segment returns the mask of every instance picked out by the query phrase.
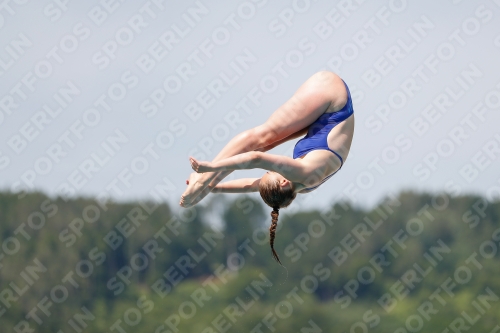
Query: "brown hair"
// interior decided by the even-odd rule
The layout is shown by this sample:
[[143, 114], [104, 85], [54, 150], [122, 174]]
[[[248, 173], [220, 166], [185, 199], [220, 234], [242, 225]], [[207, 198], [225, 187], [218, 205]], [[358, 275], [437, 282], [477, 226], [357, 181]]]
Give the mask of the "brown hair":
[[295, 199], [296, 195], [293, 183], [291, 188], [283, 189], [280, 184], [280, 183], [277, 179], [276, 181], [262, 182], [262, 180], [259, 184], [259, 191], [262, 198], [266, 204], [273, 208], [273, 211], [271, 212], [272, 222], [270, 228], [270, 244], [273, 256], [276, 261], [281, 265], [282, 265], [278, 256], [274, 248], [275, 231], [276, 231], [279, 214], [279, 209], [286, 207]]

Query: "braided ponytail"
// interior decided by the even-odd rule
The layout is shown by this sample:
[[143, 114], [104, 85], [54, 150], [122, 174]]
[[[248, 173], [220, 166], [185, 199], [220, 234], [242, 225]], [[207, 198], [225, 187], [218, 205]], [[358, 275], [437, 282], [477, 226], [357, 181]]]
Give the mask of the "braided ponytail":
[[262, 181], [259, 184], [259, 191], [262, 198], [267, 205], [273, 208], [273, 211], [271, 212], [272, 222], [270, 228], [270, 244], [272, 252], [273, 257], [279, 264], [283, 266], [274, 248], [275, 232], [276, 231], [279, 214], [279, 209], [286, 207], [295, 199], [296, 195], [293, 184], [291, 188], [283, 189], [280, 185], [279, 181], [275, 180], [271, 180], [266, 182]]
[[270, 229], [270, 244], [273, 256], [276, 261], [281, 265], [283, 265], [282, 264], [274, 248], [275, 231], [276, 231], [279, 214], [279, 207], [274, 207], [272, 212], [271, 213], [272, 221], [269, 231]]

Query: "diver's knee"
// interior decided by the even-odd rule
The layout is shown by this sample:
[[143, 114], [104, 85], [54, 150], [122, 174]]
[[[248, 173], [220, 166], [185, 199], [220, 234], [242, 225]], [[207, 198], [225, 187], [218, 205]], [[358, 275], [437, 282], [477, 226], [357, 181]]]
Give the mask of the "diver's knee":
[[259, 147], [265, 147], [270, 145], [276, 142], [277, 140], [277, 136], [275, 131], [270, 128], [262, 125], [257, 127], [252, 130], [252, 137], [253, 135], [255, 141], [258, 143]]

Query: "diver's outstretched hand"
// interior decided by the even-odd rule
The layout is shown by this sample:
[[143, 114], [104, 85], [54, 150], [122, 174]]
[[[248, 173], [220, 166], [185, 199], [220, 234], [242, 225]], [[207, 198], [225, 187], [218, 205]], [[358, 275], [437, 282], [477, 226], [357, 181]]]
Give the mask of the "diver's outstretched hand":
[[195, 158], [191, 157], [189, 158], [191, 166], [194, 171], [198, 173], [203, 173], [207, 172], [214, 171], [211, 162], [203, 161], [197, 161]]

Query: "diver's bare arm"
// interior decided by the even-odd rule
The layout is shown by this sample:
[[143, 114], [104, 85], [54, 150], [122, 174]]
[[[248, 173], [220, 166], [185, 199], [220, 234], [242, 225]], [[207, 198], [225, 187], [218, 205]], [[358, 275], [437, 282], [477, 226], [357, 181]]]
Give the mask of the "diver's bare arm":
[[[261, 152], [266, 152], [288, 141], [304, 136], [307, 132], [309, 128], [305, 128], [283, 139], [261, 148], [255, 150]], [[207, 174], [212, 174], [212, 179], [209, 185], [211, 189], [215, 188], [219, 182], [229, 175], [233, 170], [227, 170], [225, 171], [217, 171], [210, 173], [204, 173]]]
[[258, 152], [252, 151], [253, 152], [248, 152], [229, 157], [218, 161], [208, 162], [210, 161], [199, 161], [192, 157], [190, 157], [190, 163], [193, 170], [198, 173], [216, 172], [220, 171], [239, 170], [258, 168], [260, 164], [260, 155], [265, 153]]
[[259, 186], [260, 178], [243, 178], [225, 182], [224, 183], [220, 183], [213, 188], [212, 193], [241, 193], [256, 192], [259, 190]]
[[258, 185], [261, 179], [241, 179], [230, 181], [220, 184], [219, 182], [233, 171], [221, 171], [217, 177], [211, 182], [207, 190], [203, 192], [197, 197], [194, 200], [190, 205], [195, 205], [205, 197], [209, 193], [240, 193], [255, 192], [259, 190]]
[[[216, 171], [203, 173], [201, 176], [207, 180], [211, 180], [208, 186], [211, 190], [215, 188], [217, 184], [230, 174], [234, 170], [227, 170], [225, 171]], [[308, 127], [307, 127], [287, 137], [266, 146], [254, 150], [261, 152], [266, 152], [288, 141], [304, 136], [308, 132]], [[212, 162], [216, 162], [215, 158]]]
[[191, 157], [190, 160], [191, 165], [194, 171], [201, 173], [216, 171], [241, 170], [259, 168], [277, 172], [281, 174], [286, 178], [292, 181], [296, 181], [301, 180], [306, 175], [306, 171], [304, 165], [301, 161], [285, 156], [252, 151], [227, 158], [216, 162], [198, 161]]

